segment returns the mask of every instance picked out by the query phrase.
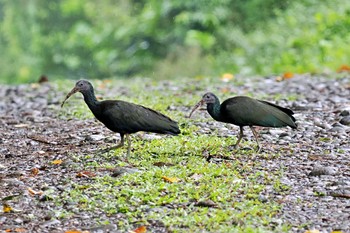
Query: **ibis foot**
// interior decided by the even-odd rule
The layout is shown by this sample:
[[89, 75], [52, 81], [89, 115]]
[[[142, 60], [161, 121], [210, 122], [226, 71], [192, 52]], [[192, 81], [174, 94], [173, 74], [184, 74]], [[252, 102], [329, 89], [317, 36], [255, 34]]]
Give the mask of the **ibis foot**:
[[125, 135], [121, 134], [121, 140], [119, 144], [118, 145], [107, 148], [100, 150], [101, 153], [106, 153], [112, 150], [117, 149], [123, 146], [124, 146], [124, 136]]

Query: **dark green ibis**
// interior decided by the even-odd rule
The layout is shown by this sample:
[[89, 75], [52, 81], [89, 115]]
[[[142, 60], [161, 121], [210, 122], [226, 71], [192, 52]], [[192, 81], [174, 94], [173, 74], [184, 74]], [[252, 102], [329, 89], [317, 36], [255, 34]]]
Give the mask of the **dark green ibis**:
[[93, 87], [91, 83], [85, 80], [79, 80], [75, 86], [67, 95], [61, 106], [62, 107], [67, 99], [75, 93], [77, 92], [81, 92], [87, 105], [96, 118], [112, 131], [120, 134], [121, 140], [119, 144], [112, 149], [122, 147], [124, 144], [124, 136], [126, 136], [128, 143], [127, 155], [130, 155], [131, 142], [129, 136], [129, 134], [135, 133], [139, 131], [152, 132], [162, 134], [176, 135], [180, 133], [177, 122], [174, 121], [168, 117], [152, 109], [139, 105], [119, 100], [110, 100], [98, 101], [95, 96]]
[[227, 99], [221, 104], [218, 98], [215, 94], [209, 92], [204, 94], [200, 102], [195, 105], [189, 116], [190, 118], [196, 109], [205, 104], [207, 105], [207, 110], [211, 117], [217, 121], [236, 125], [240, 127], [240, 131], [238, 139], [234, 147], [238, 146], [243, 136], [243, 126], [249, 126], [252, 131], [258, 146], [258, 151], [260, 151], [260, 147], [258, 139], [258, 135], [253, 126], [272, 127], [284, 127], [288, 126], [294, 129], [296, 128], [295, 119], [293, 116], [293, 111], [289, 109], [281, 107], [272, 103], [265, 101], [255, 99], [245, 96], [238, 96]]

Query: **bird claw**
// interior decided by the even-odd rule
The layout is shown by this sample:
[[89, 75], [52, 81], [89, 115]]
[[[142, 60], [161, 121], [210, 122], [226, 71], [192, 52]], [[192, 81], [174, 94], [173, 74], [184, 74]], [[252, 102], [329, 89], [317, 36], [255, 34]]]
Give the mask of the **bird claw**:
[[123, 146], [124, 145], [118, 144], [120, 145], [110, 147], [103, 149], [99, 150], [100, 153], [106, 153], [112, 150], [117, 149]]

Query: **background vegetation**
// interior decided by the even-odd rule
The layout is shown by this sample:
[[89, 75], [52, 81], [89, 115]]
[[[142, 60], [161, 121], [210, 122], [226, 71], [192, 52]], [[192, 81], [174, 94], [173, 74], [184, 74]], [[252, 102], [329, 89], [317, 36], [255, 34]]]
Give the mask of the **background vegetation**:
[[85, 77], [96, 78], [127, 77], [142, 75], [154, 78], [168, 78], [216, 75], [225, 72], [247, 74], [269, 74], [285, 72], [322, 72], [328, 69], [334, 70], [350, 61], [350, 1], [336, 0], [303, 0], [287, 1], [265, 0], [203, 0], [195, 1], [179, 0], [175, 1], [165, 0], [121, 0], [117, 1], [107, 0], [100, 1], [88, 0], [58, 0], [54, 1], [40, 0], [12, 1], [0, 0], [0, 71], [1, 82], [25, 82], [37, 80], [42, 73], [55, 78], [78, 78]]

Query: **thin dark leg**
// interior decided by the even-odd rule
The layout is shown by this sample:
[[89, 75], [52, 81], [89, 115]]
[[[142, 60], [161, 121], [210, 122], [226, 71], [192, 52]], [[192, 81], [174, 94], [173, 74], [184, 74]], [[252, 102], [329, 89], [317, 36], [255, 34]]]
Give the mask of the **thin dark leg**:
[[115, 146], [111, 147], [101, 150], [102, 153], [108, 152], [108, 151], [119, 148], [123, 146], [124, 146], [124, 134], [120, 134], [121, 138], [121, 140], [119, 144]]
[[237, 148], [243, 136], [243, 126], [240, 126], [240, 131], [239, 136], [235, 145], [233, 146], [236, 148]]
[[121, 139], [120, 143], [113, 148], [114, 149], [119, 148], [123, 146], [124, 146], [124, 134], [120, 134]]
[[126, 134], [126, 136], [128, 143], [127, 156], [131, 155], [130, 154], [131, 148], [131, 142], [129, 134]]
[[251, 130], [252, 131], [256, 141], [258, 147], [257, 152], [260, 152], [261, 148], [258, 140], [258, 134], [255, 130], [253, 126], [249, 126]]

